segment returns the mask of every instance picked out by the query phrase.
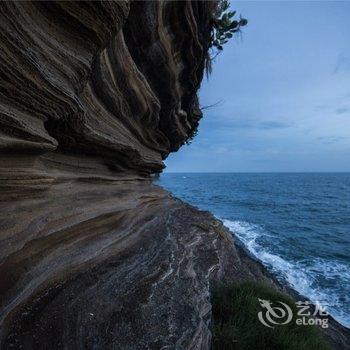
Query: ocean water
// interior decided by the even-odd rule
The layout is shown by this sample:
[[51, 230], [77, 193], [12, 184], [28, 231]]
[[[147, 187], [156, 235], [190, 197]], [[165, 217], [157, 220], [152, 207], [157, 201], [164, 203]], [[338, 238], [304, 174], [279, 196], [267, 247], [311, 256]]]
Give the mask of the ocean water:
[[327, 307], [327, 311], [343, 325], [350, 327], [350, 173], [180, 173], [163, 173], [157, 183], [171, 192], [177, 197], [203, 210], [208, 210], [221, 220], [235, 234], [251, 253], [281, 280], [288, 283], [300, 293], [311, 300]]

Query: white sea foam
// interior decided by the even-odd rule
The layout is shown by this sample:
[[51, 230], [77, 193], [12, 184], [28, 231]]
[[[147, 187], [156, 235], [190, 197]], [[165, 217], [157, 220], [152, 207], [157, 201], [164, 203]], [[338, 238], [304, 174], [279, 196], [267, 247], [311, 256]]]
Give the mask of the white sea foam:
[[[322, 259], [307, 260], [295, 262], [288, 261], [263, 246], [257, 241], [259, 237], [269, 235], [259, 226], [243, 221], [237, 221], [223, 220], [224, 225], [234, 233], [251, 253], [281, 278], [289, 283], [298, 292], [308, 298], [313, 302], [327, 307], [327, 311], [337, 320], [345, 326], [350, 327], [350, 310], [346, 310], [345, 305], [350, 305], [350, 296], [338, 293], [337, 283], [350, 286], [350, 272], [348, 267], [344, 264], [334, 261], [329, 261]], [[316, 279], [321, 276], [327, 283], [327, 287], [320, 287]]]

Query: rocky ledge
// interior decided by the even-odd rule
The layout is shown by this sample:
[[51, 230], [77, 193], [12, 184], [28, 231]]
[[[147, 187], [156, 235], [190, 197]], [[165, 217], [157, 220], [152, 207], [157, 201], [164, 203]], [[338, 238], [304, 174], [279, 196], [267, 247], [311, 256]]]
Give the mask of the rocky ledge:
[[[231, 234], [215, 218], [180, 201], [152, 183], [153, 175], [162, 171], [164, 158], [172, 151], [176, 151], [195, 131], [201, 116], [196, 95], [206, 66], [212, 15], [217, 3], [205, 1], [174, 1], [32, 2], [0, 2], [0, 296], [0, 347], [31, 349], [167, 349], [209, 349], [211, 336], [210, 329], [211, 312], [210, 289], [218, 281], [247, 279], [262, 280], [281, 288], [265, 271], [262, 266], [237, 247]], [[335, 323], [327, 334], [337, 348], [345, 348], [349, 338], [344, 329]]]
[[[8, 227], [6, 237], [2, 236], [1, 292], [3, 299], [1, 318], [3, 328], [2, 339], [4, 348], [21, 345], [25, 348], [50, 348], [89, 349], [194, 348], [207, 349], [210, 345], [210, 335], [209, 326], [211, 314], [209, 284], [224, 277], [243, 278], [253, 277], [264, 278], [263, 270], [250, 262], [236, 249], [231, 235], [209, 213], [201, 212], [172, 197], [165, 191], [144, 181], [122, 180], [115, 183], [73, 182], [68, 191], [65, 184], [58, 184], [51, 187], [50, 194], [43, 199], [22, 199], [20, 206], [16, 203], [6, 205], [5, 211], [1, 210], [1, 222]], [[16, 224], [10, 216], [16, 210]]]

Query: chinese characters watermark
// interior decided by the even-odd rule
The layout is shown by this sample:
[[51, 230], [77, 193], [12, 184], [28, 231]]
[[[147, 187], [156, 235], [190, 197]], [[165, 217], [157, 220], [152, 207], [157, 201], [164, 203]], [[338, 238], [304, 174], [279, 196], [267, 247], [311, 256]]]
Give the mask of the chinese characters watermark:
[[289, 324], [291, 321], [298, 325], [317, 325], [323, 328], [328, 328], [328, 315], [325, 307], [318, 303], [313, 304], [308, 301], [298, 301], [294, 303], [297, 309], [296, 315], [293, 315], [293, 311], [291, 307], [284, 302], [280, 301], [273, 303], [268, 300], [258, 299], [263, 310], [258, 312], [258, 317], [261, 323], [266, 327], [273, 328], [276, 326]]

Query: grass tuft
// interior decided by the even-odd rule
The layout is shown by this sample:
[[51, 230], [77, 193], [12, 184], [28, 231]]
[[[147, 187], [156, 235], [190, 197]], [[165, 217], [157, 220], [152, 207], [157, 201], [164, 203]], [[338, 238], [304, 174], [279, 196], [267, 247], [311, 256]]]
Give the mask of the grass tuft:
[[[214, 290], [212, 297], [213, 317], [212, 331], [213, 335], [212, 346], [213, 350], [302, 350], [330, 350], [331, 348], [322, 337], [320, 330], [315, 326], [297, 325], [295, 321], [297, 317], [297, 309], [294, 302], [290, 297], [275, 290], [263, 284], [252, 282], [245, 282], [238, 284], [222, 285]], [[259, 302], [258, 298], [268, 300], [274, 303], [281, 301], [289, 305], [293, 312], [293, 318], [287, 325], [278, 325], [273, 328], [268, 328], [261, 323], [258, 318], [258, 312], [263, 310]]]

